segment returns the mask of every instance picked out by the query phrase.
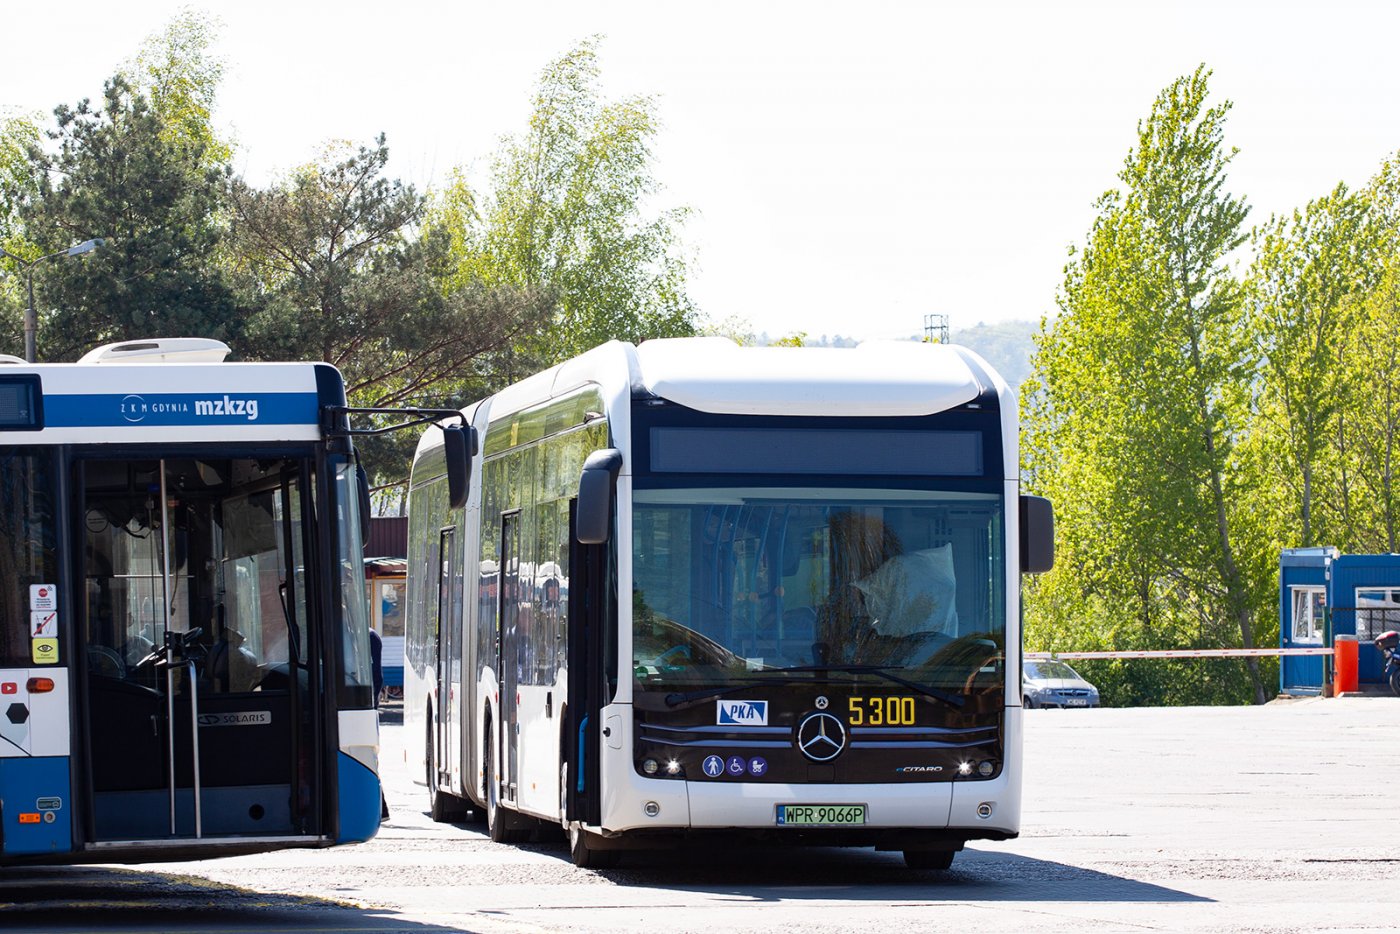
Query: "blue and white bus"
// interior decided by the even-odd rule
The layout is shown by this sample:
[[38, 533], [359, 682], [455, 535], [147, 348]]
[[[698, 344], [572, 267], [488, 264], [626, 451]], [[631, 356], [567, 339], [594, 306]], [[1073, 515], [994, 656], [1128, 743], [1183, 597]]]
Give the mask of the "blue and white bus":
[[381, 803], [362, 555], [362, 476], [353, 457], [341, 375], [326, 364], [223, 363], [228, 348], [214, 340], [176, 339], [114, 344], [94, 350], [77, 363], [35, 365], [7, 356], [0, 367], [0, 864], [164, 861], [363, 841], [377, 832]]
[[964, 348], [891, 342], [846, 349], [741, 348], [720, 337], [606, 344], [463, 410], [482, 444], [463, 497], [453, 497], [449, 433], [431, 428], [421, 440], [411, 475], [405, 709], [407, 758], [426, 778], [433, 817], [444, 820], [482, 811], [495, 840], [518, 840], [544, 826], [563, 827], [579, 865], [606, 865], [624, 849], [675, 846], [703, 837], [895, 849], [915, 868], [946, 868], [967, 840], [1013, 838], [1019, 830], [1021, 800], [1020, 578], [1049, 566], [1053, 547], [1050, 503], [1019, 493], [1016, 398], [985, 362]]

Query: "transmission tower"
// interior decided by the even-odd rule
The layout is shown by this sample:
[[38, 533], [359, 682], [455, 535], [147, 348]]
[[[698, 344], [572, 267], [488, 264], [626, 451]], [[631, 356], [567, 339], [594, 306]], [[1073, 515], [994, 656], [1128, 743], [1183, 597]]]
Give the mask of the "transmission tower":
[[924, 319], [924, 341], [930, 343], [948, 344], [950, 340], [949, 335], [949, 316], [942, 314], [925, 314]]

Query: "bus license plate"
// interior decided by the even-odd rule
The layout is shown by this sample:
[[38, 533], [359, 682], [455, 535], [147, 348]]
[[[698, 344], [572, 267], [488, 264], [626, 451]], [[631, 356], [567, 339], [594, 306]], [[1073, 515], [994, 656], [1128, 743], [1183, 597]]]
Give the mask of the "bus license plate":
[[863, 825], [866, 821], [866, 805], [800, 805], [777, 805], [776, 820], [777, 825], [814, 826], [838, 826]]

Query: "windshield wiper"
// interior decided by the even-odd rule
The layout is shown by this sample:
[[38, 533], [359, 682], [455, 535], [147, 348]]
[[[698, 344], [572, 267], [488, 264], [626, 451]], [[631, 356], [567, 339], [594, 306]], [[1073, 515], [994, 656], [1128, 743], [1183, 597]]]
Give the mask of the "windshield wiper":
[[[821, 664], [819, 665], [795, 666], [767, 670], [782, 673], [823, 672], [833, 671], [856, 674], [872, 674], [946, 704], [955, 708], [962, 708], [966, 702], [963, 697], [920, 684], [891, 673], [890, 667], [863, 665]], [[903, 666], [890, 666], [898, 670], [903, 670]]]
[[[776, 673], [785, 674], [811, 672], [837, 672], [857, 674], [872, 674], [955, 708], [964, 707], [965, 698], [909, 680], [894, 674], [887, 667], [858, 665], [832, 665], [795, 666], [769, 669], [764, 669], [765, 673]], [[704, 689], [686, 693], [676, 692], [666, 695], [664, 701], [667, 706], [672, 708], [691, 702], [716, 698], [758, 685], [791, 683], [783, 680], [766, 678], [762, 679], [750, 679], [723, 687]], [[894, 666], [901, 671], [903, 666]]]
[[777, 679], [749, 679], [744, 681], [723, 687], [702, 689], [686, 693], [676, 692], [667, 694], [664, 699], [664, 703], [669, 707], [676, 707], [689, 702], [715, 698], [738, 691], [747, 689], [755, 685], [776, 684], [786, 683]]

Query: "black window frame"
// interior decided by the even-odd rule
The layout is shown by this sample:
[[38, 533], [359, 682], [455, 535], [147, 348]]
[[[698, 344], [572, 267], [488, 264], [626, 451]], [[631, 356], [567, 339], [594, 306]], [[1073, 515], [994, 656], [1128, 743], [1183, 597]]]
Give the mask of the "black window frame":
[[[751, 487], [759, 480], [760, 485], [881, 489], [907, 489], [1004, 494], [1006, 478], [1017, 475], [1006, 470], [1000, 407], [996, 394], [987, 391], [972, 402], [946, 411], [924, 416], [817, 416], [716, 414], [701, 412], [660, 398], [634, 398], [632, 409], [632, 475], [635, 489]], [[709, 473], [651, 469], [651, 432], [653, 428], [746, 428], [845, 432], [849, 431], [978, 432], [982, 437], [982, 473], [975, 476], [924, 473], [834, 474], [806, 473], [795, 474], [730, 472]]]
[[42, 431], [44, 427], [44, 414], [42, 380], [38, 374], [0, 374], [0, 386], [9, 385], [25, 385], [30, 387], [32, 412], [32, 419], [27, 424], [11, 424], [0, 421], [0, 432], [33, 432]]

